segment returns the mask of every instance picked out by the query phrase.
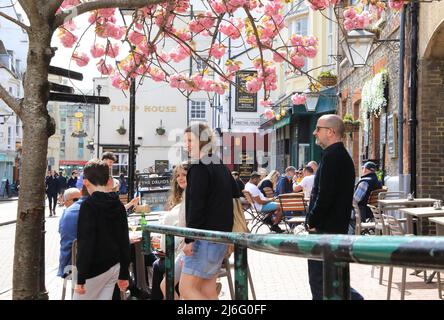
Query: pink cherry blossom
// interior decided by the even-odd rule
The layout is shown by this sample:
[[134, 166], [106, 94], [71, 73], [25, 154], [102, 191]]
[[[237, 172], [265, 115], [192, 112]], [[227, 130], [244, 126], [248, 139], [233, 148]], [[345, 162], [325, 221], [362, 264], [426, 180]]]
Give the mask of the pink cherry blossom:
[[294, 94], [291, 98], [292, 103], [295, 105], [304, 105], [306, 102], [306, 96], [303, 94]]
[[64, 29], [59, 29], [59, 33], [58, 35], [63, 46], [67, 48], [72, 48], [75, 43], [76, 43], [78, 39], [79, 38], [69, 31]]
[[96, 44], [92, 46], [90, 52], [92, 57], [95, 58], [99, 58], [105, 55], [105, 49], [102, 45], [98, 44]]
[[262, 81], [261, 81], [256, 77], [252, 77], [252, 79], [251, 79], [246, 82], [246, 86], [247, 92], [251, 93], [255, 93], [259, 91], [262, 87]]
[[264, 114], [265, 118], [269, 120], [273, 118], [275, 115], [274, 111], [270, 108], [266, 108], [263, 114]]
[[184, 45], [180, 44], [182, 45], [179, 45], [174, 49], [170, 52], [169, 56], [171, 59], [172, 60], [177, 63], [182, 61], [191, 55], [191, 52], [189, 48]]
[[264, 107], [271, 107], [273, 105], [272, 101], [268, 100], [261, 99], [260, 101], [260, 105]]
[[402, 9], [404, 5], [404, 0], [389, 0], [388, 4], [389, 8], [394, 9], [392, 10], [398, 11]]
[[281, 51], [277, 52], [279, 53], [273, 52], [273, 61], [277, 63], [280, 63], [284, 61], [284, 57], [286, 56], [286, 52], [285, 52], [281, 50]]
[[64, 0], [60, 6], [61, 9], [66, 9], [71, 8], [80, 4], [82, 2], [79, 0]]
[[227, 36], [233, 40], [239, 38], [241, 35], [241, 31], [244, 27], [244, 22], [239, 18], [231, 18], [226, 21], [222, 22], [219, 27], [219, 31]]
[[123, 80], [119, 74], [117, 73], [113, 76], [112, 81], [112, 86], [119, 89], [124, 90], [128, 90], [129, 88], [129, 81], [127, 80]]
[[189, 22], [188, 27], [189, 25], [189, 30], [194, 33], [199, 33], [206, 29], [211, 29], [214, 25], [215, 19], [212, 14], [211, 12], [206, 12], [205, 14], [201, 14], [197, 15], [197, 17]]
[[158, 68], [154, 67], [152, 67], [151, 69], [150, 67], [149, 73], [152, 79], [157, 82], [165, 81], [166, 77], [166, 76], [165, 72]]
[[83, 67], [87, 65], [89, 63], [90, 59], [85, 53], [81, 53], [75, 52], [74, 53], [72, 56], [72, 60], [74, 60], [79, 67]]
[[118, 56], [120, 47], [119, 46], [117, 43], [111, 44], [113, 45], [108, 44], [107, 49], [106, 55], [112, 58], [116, 58]]
[[144, 35], [136, 31], [133, 31], [128, 34], [128, 39], [131, 43], [135, 45], [139, 45], [145, 39]]
[[305, 63], [304, 57], [298, 54], [294, 54], [296, 55], [291, 56], [290, 60], [293, 66], [300, 69], [304, 67]]
[[96, 64], [97, 66], [97, 68], [102, 75], [109, 75], [113, 73], [114, 72], [114, 68], [109, 64], [106, 64], [104, 59], [102, 59]]
[[218, 44], [216, 43], [211, 47], [209, 51], [209, 55], [214, 57], [217, 59], [221, 59], [225, 53], [226, 48], [225, 47], [223, 44]]

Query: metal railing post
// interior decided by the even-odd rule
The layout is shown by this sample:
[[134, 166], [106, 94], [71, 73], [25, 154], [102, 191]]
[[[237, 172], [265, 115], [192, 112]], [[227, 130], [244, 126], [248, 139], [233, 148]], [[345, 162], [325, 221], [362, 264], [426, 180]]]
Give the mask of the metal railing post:
[[247, 263], [248, 265], [247, 256], [247, 248], [239, 245], [235, 245], [235, 251], [234, 249], [235, 259], [235, 300], [248, 300], [248, 284]]
[[174, 235], [165, 235], [165, 240], [166, 252], [165, 263], [166, 285], [166, 295], [165, 300], [174, 300], [174, 292], [175, 288], [174, 284], [175, 262], [175, 239]]
[[323, 284], [324, 288], [324, 300], [350, 300], [350, 282], [349, 263], [343, 262], [338, 262], [331, 258], [325, 258], [323, 265], [323, 276], [324, 280]]

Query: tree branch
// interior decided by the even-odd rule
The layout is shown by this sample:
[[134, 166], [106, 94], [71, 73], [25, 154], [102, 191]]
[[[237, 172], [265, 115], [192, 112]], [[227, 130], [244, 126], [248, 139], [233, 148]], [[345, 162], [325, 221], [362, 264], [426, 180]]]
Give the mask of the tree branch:
[[72, 8], [68, 11], [56, 15], [53, 26], [54, 30], [64, 24], [66, 18], [70, 17], [70, 19], [88, 12], [100, 9], [111, 8], [138, 8], [153, 5], [159, 4], [167, 2], [167, 0], [98, 0], [96, 1], [84, 2]]
[[16, 114], [20, 114], [21, 112], [21, 105], [19, 101], [19, 100], [14, 97], [0, 84], [0, 99], [2, 99]]
[[55, 14], [60, 7], [64, 0], [50, 0], [52, 1], [47, 1], [46, 7], [48, 8], [49, 12], [52, 12], [50, 13]]
[[18, 20], [13, 18], [6, 14], [0, 11], [0, 17], [2, 17], [10, 21], [19, 26], [27, 31], [29, 31], [30, 27], [26, 25]]

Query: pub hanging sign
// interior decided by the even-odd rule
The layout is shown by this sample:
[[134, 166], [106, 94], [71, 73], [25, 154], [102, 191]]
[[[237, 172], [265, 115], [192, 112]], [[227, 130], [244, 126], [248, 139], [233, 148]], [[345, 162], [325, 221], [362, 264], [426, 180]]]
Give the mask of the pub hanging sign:
[[257, 93], [248, 93], [246, 89], [246, 84], [250, 76], [251, 77], [257, 77], [257, 71], [238, 71], [236, 75], [236, 89], [235, 112], [257, 112]]

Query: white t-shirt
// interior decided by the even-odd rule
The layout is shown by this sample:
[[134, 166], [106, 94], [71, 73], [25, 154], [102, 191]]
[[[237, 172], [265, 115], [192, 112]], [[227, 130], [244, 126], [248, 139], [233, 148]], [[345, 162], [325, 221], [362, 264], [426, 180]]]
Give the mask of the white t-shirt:
[[310, 198], [310, 197], [314, 183], [314, 181], [315, 175], [309, 175], [311, 176], [306, 176], [302, 179], [300, 183], [296, 185], [303, 187], [304, 197], [306, 198]]
[[[245, 185], [245, 190], [249, 192], [253, 198], [253, 199], [258, 196], [259, 196], [261, 200], [265, 200], [269, 199], [265, 197], [262, 193], [257, 186], [249, 182]], [[257, 211], [261, 211], [263, 205], [258, 203], [255, 200], [254, 203]]]

